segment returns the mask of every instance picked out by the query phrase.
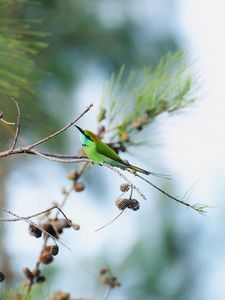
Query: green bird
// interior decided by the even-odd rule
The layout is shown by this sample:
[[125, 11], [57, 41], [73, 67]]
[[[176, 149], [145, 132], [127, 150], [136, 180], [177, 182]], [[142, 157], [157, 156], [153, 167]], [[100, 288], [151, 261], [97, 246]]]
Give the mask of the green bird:
[[81, 132], [80, 136], [80, 140], [82, 144], [83, 149], [88, 158], [92, 160], [94, 164], [95, 163], [100, 165], [104, 163], [110, 165], [114, 167], [118, 167], [122, 169], [127, 169], [142, 173], [146, 175], [152, 175], [162, 177], [166, 177], [168, 176], [148, 171], [138, 167], [130, 164], [125, 160], [124, 160], [110, 147], [106, 144], [102, 142], [100, 138], [90, 131], [81, 129], [80, 127], [75, 125], [76, 128]]

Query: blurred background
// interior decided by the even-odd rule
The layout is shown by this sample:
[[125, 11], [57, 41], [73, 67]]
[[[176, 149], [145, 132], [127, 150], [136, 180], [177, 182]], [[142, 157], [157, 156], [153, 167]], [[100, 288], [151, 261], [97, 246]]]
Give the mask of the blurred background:
[[[82, 225], [79, 232], [66, 232], [61, 239], [72, 248], [72, 252], [62, 248], [55, 262], [44, 269], [51, 275], [47, 284], [50, 291], [63, 290], [70, 292], [73, 297], [86, 297], [102, 299], [105, 290], [99, 283], [98, 269], [108, 264], [123, 286], [112, 291], [110, 298], [120, 300], [131, 299], [183, 299], [225, 299], [225, 291], [222, 281], [225, 277], [224, 205], [223, 201], [225, 172], [224, 115], [224, 75], [225, 27], [223, 14], [225, 3], [221, 0], [212, 1], [145, 0], [101, 1], [55, 1], [26, 1], [24, 5], [11, 8], [6, 12], [24, 20], [42, 20], [33, 22], [37, 30], [48, 33], [41, 40], [49, 45], [44, 46], [34, 58], [35, 67], [26, 73], [36, 92], [32, 95], [22, 89], [18, 90], [22, 116], [22, 134], [20, 144], [45, 136], [77, 116], [90, 103], [94, 102], [94, 108], [78, 123], [82, 128], [97, 129], [96, 115], [105, 84], [113, 72], [118, 72], [123, 63], [130, 69], [140, 69], [145, 65], [155, 67], [162, 56], [171, 51], [182, 50], [194, 73], [198, 79], [196, 93], [198, 102], [183, 113], [163, 117], [145, 131], [146, 144], [125, 154], [126, 158], [147, 169], [172, 175], [173, 180], [169, 182], [157, 178], [153, 181], [174, 195], [182, 195], [194, 184], [190, 201], [204, 203], [210, 206], [206, 218], [173, 202], [140, 181], [135, 181], [148, 197], [148, 201], [142, 201], [139, 212], [127, 212], [110, 226], [98, 232], [94, 231], [118, 214], [114, 202], [119, 193], [120, 180], [107, 169], [95, 166], [86, 173], [82, 180], [86, 186], [85, 192], [72, 194], [64, 210], [68, 217]], [[61, 186], [70, 187], [67, 174], [73, 167], [26, 156], [16, 156], [0, 160], [0, 205], [24, 216], [49, 207], [51, 203], [62, 199]], [[0, 249], [0, 268], [9, 277], [8, 286], [18, 286], [23, 279], [22, 268], [34, 266], [41, 247], [40, 242], [27, 234], [27, 223], [1, 224]], [[51, 143], [43, 145], [41, 149], [67, 154], [76, 153], [80, 147], [79, 134], [71, 129]], [[15, 108], [6, 95], [1, 95], [0, 109], [11, 121], [15, 116]], [[6, 127], [0, 126], [1, 150], [8, 149], [10, 132]]]

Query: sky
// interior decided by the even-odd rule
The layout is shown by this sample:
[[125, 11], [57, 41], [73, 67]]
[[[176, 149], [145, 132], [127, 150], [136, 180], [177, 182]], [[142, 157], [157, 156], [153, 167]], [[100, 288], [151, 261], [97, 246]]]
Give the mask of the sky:
[[204, 299], [225, 299], [225, 292], [221, 281], [225, 277], [224, 236], [220, 234], [221, 222], [221, 212], [224, 208], [224, 190], [225, 168], [225, 143], [224, 139], [225, 119], [225, 103], [224, 99], [225, 91], [225, 59], [224, 55], [225, 51], [225, 21], [223, 13], [225, 9], [225, 2], [221, 0], [211, 1], [198, 0], [200, 1], [188, 0], [190, 1], [177, 1], [180, 7], [179, 20], [181, 25], [181, 29], [184, 33], [184, 45], [190, 55], [190, 60], [195, 62], [194, 68], [199, 70], [200, 79], [199, 102], [194, 110], [184, 118], [178, 121], [175, 119], [171, 121], [171, 130], [169, 130], [168, 143], [168, 152], [171, 160], [171, 164], [177, 171], [180, 175], [181, 181], [186, 183], [191, 182], [194, 178], [198, 181], [194, 192], [195, 196], [198, 196], [212, 207], [209, 211], [210, 220], [205, 224], [205, 240], [203, 240], [199, 251], [205, 258], [205, 262], [209, 267], [206, 275], [202, 273], [204, 289]]

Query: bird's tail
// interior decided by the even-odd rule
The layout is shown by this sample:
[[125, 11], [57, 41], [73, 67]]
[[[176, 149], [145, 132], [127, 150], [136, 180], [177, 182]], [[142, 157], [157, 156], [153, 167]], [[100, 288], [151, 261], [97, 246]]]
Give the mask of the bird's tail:
[[128, 164], [127, 166], [128, 168], [137, 172], [139, 172], [146, 175], [150, 175], [151, 172], [148, 171], [141, 168], [137, 167], [133, 165]]
[[128, 164], [127, 166], [128, 168], [137, 172], [139, 172], [146, 175], [151, 175], [159, 177], [166, 179], [170, 179], [170, 176], [168, 175], [157, 173], [148, 171], [133, 165]]

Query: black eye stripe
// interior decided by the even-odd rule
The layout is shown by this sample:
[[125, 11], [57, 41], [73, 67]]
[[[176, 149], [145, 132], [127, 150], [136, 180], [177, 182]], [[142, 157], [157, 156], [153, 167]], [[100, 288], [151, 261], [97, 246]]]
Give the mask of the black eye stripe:
[[93, 141], [88, 135], [84, 134], [86, 138], [93, 142]]

